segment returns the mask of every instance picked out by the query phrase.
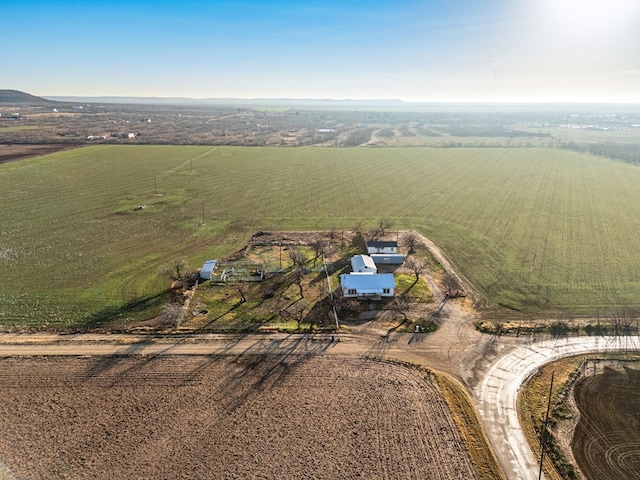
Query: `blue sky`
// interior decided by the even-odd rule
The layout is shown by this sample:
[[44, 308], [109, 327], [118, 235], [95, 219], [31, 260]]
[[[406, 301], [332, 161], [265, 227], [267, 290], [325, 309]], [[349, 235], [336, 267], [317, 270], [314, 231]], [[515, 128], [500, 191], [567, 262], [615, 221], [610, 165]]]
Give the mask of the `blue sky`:
[[310, 98], [397, 99], [421, 101], [553, 101], [640, 102], [640, 0], [470, 0], [426, 1], [411, 0], [379, 1], [256, 1], [46, 1], [0, 0], [0, 26], [4, 39], [0, 45], [0, 88], [13, 88], [37, 95], [144, 96], [208, 98]]

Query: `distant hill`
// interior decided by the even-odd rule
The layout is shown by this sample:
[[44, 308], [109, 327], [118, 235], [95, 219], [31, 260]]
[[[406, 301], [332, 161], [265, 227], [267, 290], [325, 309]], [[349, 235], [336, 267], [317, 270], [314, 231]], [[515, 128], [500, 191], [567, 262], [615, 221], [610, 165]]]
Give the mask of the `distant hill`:
[[117, 104], [197, 107], [208, 106], [230, 106], [246, 108], [267, 107], [279, 107], [299, 109], [362, 110], [383, 111], [444, 112], [541, 112], [576, 111], [609, 113], [640, 112], [640, 104], [589, 104], [567, 103], [532, 103], [432, 102], [424, 102], [387, 99], [328, 99], [252, 98], [200, 98], [168, 97], [72, 96], [48, 96], [44, 98], [50, 101], [81, 104], [85, 103], [96, 104]]
[[334, 107], [391, 106], [395, 107], [407, 105], [407, 102], [400, 100], [350, 100], [316, 99], [262, 98], [198, 98], [176, 97], [127, 97], [105, 96], [90, 97], [76, 96], [46, 96], [47, 99], [63, 102], [82, 103], [105, 103], [151, 105], [194, 106], [227, 106], [252, 107], [297, 107], [301, 106], [322, 107]]
[[53, 103], [52, 101], [23, 92], [16, 90], [0, 89], [0, 103], [10, 103], [14, 104], [19, 103], [42, 104], [48, 104]]

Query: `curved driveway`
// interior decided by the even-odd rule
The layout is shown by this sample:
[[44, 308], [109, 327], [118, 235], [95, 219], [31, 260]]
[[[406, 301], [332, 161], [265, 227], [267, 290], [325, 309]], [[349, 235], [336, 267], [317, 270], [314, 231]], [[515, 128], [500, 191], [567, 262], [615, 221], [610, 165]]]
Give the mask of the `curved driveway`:
[[566, 338], [521, 345], [498, 357], [489, 368], [473, 392], [482, 423], [506, 477], [510, 480], [534, 480], [538, 478], [539, 460], [530, 449], [523, 432], [520, 427], [517, 409], [518, 392], [523, 383], [543, 365], [564, 357], [599, 352], [640, 350], [640, 337], [588, 337]]

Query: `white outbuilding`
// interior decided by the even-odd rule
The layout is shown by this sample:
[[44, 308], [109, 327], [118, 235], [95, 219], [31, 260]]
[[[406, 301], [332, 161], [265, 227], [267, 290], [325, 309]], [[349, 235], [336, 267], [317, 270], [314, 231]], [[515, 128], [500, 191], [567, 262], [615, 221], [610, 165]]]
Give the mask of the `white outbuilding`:
[[367, 250], [369, 254], [396, 254], [398, 250], [398, 246], [397, 241], [367, 241]]
[[377, 269], [376, 265], [371, 257], [367, 255], [356, 255], [351, 258], [352, 271], [355, 273], [366, 273], [375, 274], [377, 273]]
[[199, 275], [201, 279], [206, 280], [211, 280], [212, 276], [213, 276], [213, 272], [217, 264], [217, 260], [209, 260], [204, 263], [202, 267]]

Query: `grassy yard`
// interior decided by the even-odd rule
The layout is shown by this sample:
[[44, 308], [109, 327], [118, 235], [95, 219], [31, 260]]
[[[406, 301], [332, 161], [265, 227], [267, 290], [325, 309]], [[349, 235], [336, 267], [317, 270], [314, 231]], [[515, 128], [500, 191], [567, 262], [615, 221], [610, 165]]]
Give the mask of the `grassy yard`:
[[96, 325], [145, 318], [157, 311], [169, 296], [157, 269], [175, 257], [184, 258], [195, 269], [206, 259], [221, 258], [241, 248], [255, 230], [350, 229], [359, 222], [372, 229], [381, 217], [391, 218], [399, 229], [417, 229], [439, 245], [482, 299], [490, 303], [533, 313], [554, 311], [588, 313], [605, 312], [621, 306], [640, 308], [640, 242], [636, 241], [640, 225], [640, 168], [627, 164], [555, 149], [304, 148], [165, 146], [96, 146], [0, 165], [0, 267], [3, 277], [0, 289], [0, 323], [7, 325]]

